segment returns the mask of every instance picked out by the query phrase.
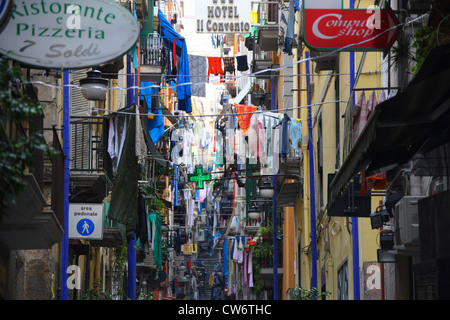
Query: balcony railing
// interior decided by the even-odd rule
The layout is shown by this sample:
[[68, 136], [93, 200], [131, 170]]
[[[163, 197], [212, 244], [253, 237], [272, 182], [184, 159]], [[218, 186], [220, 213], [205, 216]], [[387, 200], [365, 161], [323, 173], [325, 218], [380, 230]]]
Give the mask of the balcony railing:
[[70, 119], [71, 142], [70, 151], [70, 169], [72, 173], [101, 173], [103, 170], [103, 141], [102, 137], [103, 121], [102, 117], [71, 116]]
[[163, 66], [165, 59], [165, 50], [163, 46], [162, 38], [152, 34], [147, 35], [149, 36], [141, 37], [140, 40], [140, 61], [141, 65]]

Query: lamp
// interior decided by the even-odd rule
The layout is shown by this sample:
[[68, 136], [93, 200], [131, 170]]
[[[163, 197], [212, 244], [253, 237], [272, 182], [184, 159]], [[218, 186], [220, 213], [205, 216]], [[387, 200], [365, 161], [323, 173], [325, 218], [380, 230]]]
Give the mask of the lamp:
[[261, 215], [260, 210], [254, 205], [252, 205], [248, 210], [248, 217], [253, 220], [257, 220]]
[[274, 193], [274, 188], [275, 187], [271, 186], [270, 182], [266, 182], [259, 188], [260, 194], [263, 198], [269, 199], [273, 197]]
[[108, 80], [101, 77], [101, 72], [97, 70], [94, 70], [87, 72], [87, 77], [80, 80], [81, 91], [84, 97], [88, 100], [93, 100], [97, 101], [101, 100], [105, 100], [106, 96], [106, 89], [108, 84]]
[[378, 262], [383, 263], [396, 263], [397, 261], [397, 256], [393, 250], [392, 250], [394, 246], [394, 233], [390, 230], [382, 230], [380, 233], [380, 249], [377, 250], [377, 256]]
[[385, 207], [381, 205], [377, 207], [376, 212], [375, 212], [370, 215], [371, 225], [372, 229], [378, 229], [382, 227], [383, 227], [383, 223], [385, 223], [389, 221], [389, 212], [385, 209], [380, 209]]

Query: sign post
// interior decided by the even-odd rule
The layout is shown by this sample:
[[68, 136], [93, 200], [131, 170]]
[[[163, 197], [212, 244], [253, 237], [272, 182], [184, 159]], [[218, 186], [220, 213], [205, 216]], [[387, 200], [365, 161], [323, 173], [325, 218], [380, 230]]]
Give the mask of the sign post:
[[203, 170], [203, 166], [201, 165], [196, 165], [195, 168], [195, 174], [188, 174], [188, 178], [190, 182], [196, 182], [196, 188], [199, 189], [203, 189], [204, 187], [204, 181], [208, 181], [211, 180], [211, 174], [209, 173], [204, 173]]
[[399, 22], [395, 15], [387, 3], [383, 9], [377, 6], [372, 6], [366, 9], [344, 9], [342, 0], [305, 0], [303, 3], [303, 36], [305, 44], [311, 49], [322, 51], [330, 51], [341, 48], [348, 51], [369, 50], [377, 51], [384, 50], [388, 50], [394, 43], [400, 31], [398, 27]]
[[114, 60], [126, 53], [136, 44], [140, 32], [138, 22], [128, 10], [120, 4], [110, 0], [73, 0], [70, 4], [58, 1], [24, 0], [15, 2], [12, 14], [8, 23], [0, 34], [0, 53], [27, 65], [51, 69], [74, 69], [94, 66]]
[[69, 206], [69, 239], [76, 239], [99, 240], [103, 239], [103, 204], [92, 204], [80, 203], [76, 204], [72, 203]]

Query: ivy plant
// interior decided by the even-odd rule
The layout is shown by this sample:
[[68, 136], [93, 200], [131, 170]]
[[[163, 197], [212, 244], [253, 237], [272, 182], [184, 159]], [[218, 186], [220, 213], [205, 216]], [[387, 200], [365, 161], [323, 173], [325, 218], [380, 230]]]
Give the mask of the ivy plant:
[[[34, 150], [42, 150], [46, 156], [50, 157], [54, 153], [53, 148], [47, 145], [41, 132], [35, 132], [33, 125], [29, 120], [31, 116], [43, 114], [43, 107], [36, 101], [26, 94], [23, 88], [24, 79], [20, 68], [4, 57], [0, 57], [0, 66], [2, 71], [0, 73], [0, 220], [2, 219], [8, 207], [15, 204], [17, 196], [24, 186], [24, 172], [28, 167], [32, 173], [34, 165]], [[20, 134], [10, 134], [10, 128], [24, 128]]]
[[296, 287], [296, 288], [292, 290], [291, 295], [292, 300], [316, 300], [321, 299], [331, 294], [331, 293], [327, 291], [321, 292], [318, 288], [314, 287], [311, 289], [307, 289], [299, 287]]

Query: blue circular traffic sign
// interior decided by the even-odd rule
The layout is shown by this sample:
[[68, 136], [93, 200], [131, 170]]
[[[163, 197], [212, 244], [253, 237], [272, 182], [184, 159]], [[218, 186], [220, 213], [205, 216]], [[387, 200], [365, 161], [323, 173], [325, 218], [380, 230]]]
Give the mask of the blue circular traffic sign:
[[92, 234], [95, 228], [95, 226], [91, 219], [82, 219], [77, 223], [77, 227], [76, 227], [79, 234], [83, 236], [88, 236]]

